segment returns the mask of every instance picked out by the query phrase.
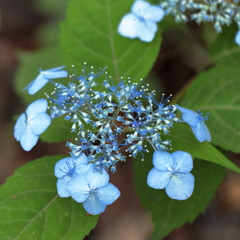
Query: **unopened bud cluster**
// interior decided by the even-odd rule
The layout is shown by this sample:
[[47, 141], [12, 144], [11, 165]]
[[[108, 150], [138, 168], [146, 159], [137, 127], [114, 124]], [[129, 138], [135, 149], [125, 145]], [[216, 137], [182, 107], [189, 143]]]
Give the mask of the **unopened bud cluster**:
[[[112, 84], [113, 80], [106, 75], [106, 79], [102, 84], [102, 91], [98, 91], [99, 85], [97, 87], [96, 78], [103, 74], [104, 70], [98, 74], [91, 72], [88, 75], [84, 69], [81, 75], [71, 75], [71, 81], [66, 85], [56, 83], [54, 90], [51, 95], [47, 95], [50, 102], [51, 119], [62, 116], [66, 120], [72, 122], [71, 132], [76, 132], [77, 137], [74, 143], [68, 141], [67, 145], [71, 150], [71, 156], [77, 158], [82, 152], [89, 157], [89, 161], [94, 164], [96, 169], [102, 169], [116, 171], [116, 163], [119, 161], [125, 161], [125, 154], [119, 150], [123, 147], [129, 156], [136, 157], [137, 153], [143, 154], [148, 151], [145, 141], [150, 143], [154, 150], [167, 151], [170, 141], [162, 141], [161, 134], [167, 134], [173, 123], [180, 120], [175, 116], [176, 107], [168, 104], [168, 99], [164, 101], [164, 94], [160, 103], [155, 100], [154, 93], [147, 93], [148, 88], [132, 83], [129, 79], [126, 81], [122, 80], [116, 85]], [[142, 99], [145, 99], [146, 104], [143, 104]]]
[[189, 18], [199, 24], [209, 22], [211, 22], [218, 33], [222, 32], [222, 25], [230, 25], [233, 21], [237, 23], [240, 30], [240, 9], [238, 5], [239, 0], [228, 1], [226, 0], [203, 0], [199, 1], [189, 0], [165, 0], [160, 2], [160, 7], [164, 10], [166, 14], [170, 14], [175, 16], [175, 22], [186, 22]]

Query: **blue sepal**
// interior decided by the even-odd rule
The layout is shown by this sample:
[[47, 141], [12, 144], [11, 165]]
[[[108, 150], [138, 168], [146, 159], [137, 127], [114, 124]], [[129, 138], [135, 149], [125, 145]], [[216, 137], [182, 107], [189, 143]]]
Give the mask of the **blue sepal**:
[[28, 90], [28, 93], [31, 95], [35, 94], [37, 92], [44, 86], [45, 86], [50, 79], [63, 78], [68, 76], [68, 72], [64, 70], [62, 70], [65, 66], [55, 68], [46, 70], [40, 70], [39, 69], [40, 73], [24, 90]]
[[158, 27], [156, 23], [162, 20], [164, 16], [164, 11], [158, 6], [151, 5], [147, 2], [142, 0], [136, 0], [132, 6], [131, 10], [132, 12], [124, 15], [121, 20], [118, 27], [118, 32], [121, 36], [131, 38], [129, 39], [138, 38], [142, 41], [147, 42], [151, 42], [154, 38], [157, 31]]

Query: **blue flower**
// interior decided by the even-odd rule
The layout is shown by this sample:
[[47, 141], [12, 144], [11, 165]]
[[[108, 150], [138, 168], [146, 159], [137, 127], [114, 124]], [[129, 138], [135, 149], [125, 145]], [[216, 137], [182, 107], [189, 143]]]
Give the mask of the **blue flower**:
[[152, 5], [145, 1], [141, 0], [138, 0], [133, 3], [131, 10], [131, 13], [128, 13], [123, 16], [120, 23], [118, 27], [118, 32], [121, 36], [131, 38], [129, 39], [138, 38], [142, 41], [146, 42], [150, 42], [152, 41], [154, 37], [158, 27], [156, 23], [162, 20], [164, 16], [164, 12], [160, 7]]
[[109, 183], [109, 175], [103, 168], [102, 171], [89, 171], [84, 175], [78, 175], [74, 176], [68, 184], [68, 190], [74, 200], [80, 203], [83, 203], [83, 206], [86, 211], [91, 214], [94, 215], [102, 213], [106, 209], [106, 205], [112, 204], [120, 195], [120, 191], [113, 184]]
[[238, 45], [240, 45], [240, 31], [239, 29], [235, 36], [235, 43]]
[[205, 123], [203, 122], [208, 119], [207, 118], [202, 116], [203, 115], [199, 112], [197, 113], [191, 110], [178, 106], [177, 105], [178, 110], [182, 112], [182, 117], [183, 121], [190, 125], [191, 128], [194, 134], [199, 142], [207, 141], [210, 142], [211, 140], [211, 136], [207, 127]]
[[18, 119], [14, 127], [14, 136], [18, 142], [19, 140], [22, 147], [25, 151], [30, 151], [36, 144], [38, 140], [40, 134], [42, 134], [48, 127], [51, 123], [51, 119], [46, 112], [47, 108], [47, 101], [44, 99], [40, 99], [36, 101], [35, 101], [28, 106], [26, 110], [26, 114], [22, 113]]
[[64, 70], [60, 70], [66, 66], [62, 66], [56, 68], [45, 70], [40, 69], [39, 71], [40, 73], [24, 90], [28, 89], [28, 93], [31, 95], [35, 94], [37, 92], [44, 86], [45, 86], [50, 79], [53, 79], [66, 77], [68, 76], [68, 72]]
[[155, 151], [153, 155], [153, 162], [154, 168], [150, 170], [150, 171], [147, 177], [147, 184], [151, 187], [157, 189], [165, 189], [168, 196], [173, 199], [182, 200], [189, 198], [192, 194], [194, 187], [194, 176], [190, 173], [189, 173], [192, 169], [193, 165], [193, 161], [191, 156], [189, 153], [181, 151], [177, 151], [171, 154], [166, 152]]
[[68, 191], [67, 186], [68, 182], [72, 179], [73, 176], [80, 175], [84, 174], [90, 170], [93, 170], [92, 164], [88, 164], [88, 159], [85, 154], [82, 153], [75, 159], [71, 157], [68, 157], [60, 160], [56, 163], [54, 171], [56, 177], [58, 178], [57, 183], [57, 190], [60, 197], [68, 197], [71, 195]]

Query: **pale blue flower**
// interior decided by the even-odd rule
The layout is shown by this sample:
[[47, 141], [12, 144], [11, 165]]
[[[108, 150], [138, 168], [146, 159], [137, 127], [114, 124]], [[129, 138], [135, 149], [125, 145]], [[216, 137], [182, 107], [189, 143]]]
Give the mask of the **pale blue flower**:
[[145, 1], [141, 0], [138, 0], [133, 3], [131, 10], [131, 13], [128, 13], [123, 16], [120, 23], [118, 27], [118, 32], [121, 36], [130, 38], [131, 39], [138, 38], [142, 41], [147, 42], [151, 42], [154, 38], [158, 28], [157, 23], [158, 22], [162, 20], [164, 16], [164, 11], [158, 6], [156, 6], [152, 5]]
[[203, 122], [208, 119], [207, 118], [202, 116], [203, 115], [199, 112], [197, 113], [191, 110], [187, 109], [183, 107], [177, 106], [178, 110], [182, 112], [182, 117], [183, 121], [190, 125], [191, 128], [194, 134], [199, 142], [207, 141], [210, 142], [211, 140], [211, 136], [209, 131], [205, 123]]
[[44, 99], [40, 99], [36, 101], [35, 101], [28, 106], [26, 110], [26, 113], [22, 113], [18, 119], [14, 127], [14, 136], [18, 142], [19, 140], [22, 147], [25, 151], [30, 151], [36, 144], [38, 140], [40, 134], [42, 134], [48, 127], [51, 123], [51, 119], [46, 112], [47, 108], [47, 101]]
[[191, 196], [194, 188], [194, 176], [190, 172], [193, 166], [193, 161], [191, 156], [189, 153], [181, 151], [177, 151], [171, 154], [166, 152], [155, 151], [153, 155], [153, 162], [154, 168], [150, 170], [150, 171], [147, 177], [147, 184], [151, 187], [155, 189], [164, 189], [169, 197], [173, 199], [180, 200], [185, 200]]
[[23, 90], [25, 90], [27, 89], [29, 94], [32, 95], [39, 91], [43, 86], [45, 86], [50, 79], [53, 79], [66, 77], [68, 76], [68, 72], [64, 70], [60, 70], [66, 66], [62, 66], [60, 67], [54, 68], [46, 70], [42, 70], [42, 69], [39, 70], [40, 74]]
[[235, 36], [235, 43], [238, 45], [240, 45], [240, 30], [238, 30]]
[[113, 184], [109, 183], [109, 175], [103, 168], [102, 171], [89, 171], [83, 175], [77, 175], [72, 177], [71, 181], [68, 182], [68, 190], [74, 200], [78, 202], [83, 204], [84, 209], [89, 213], [94, 215], [102, 213], [106, 208], [106, 206], [112, 204], [120, 195], [120, 191]]
[[88, 159], [86, 155], [82, 153], [79, 157], [76, 158], [68, 157], [60, 160], [56, 163], [54, 171], [56, 177], [58, 178], [57, 183], [57, 190], [60, 197], [68, 197], [71, 195], [68, 191], [67, 186], [68, 182], [72, 179], [72, 177], [77, 175], [84, 174], [90, 170], [94, 170], [92, 164], [88, 164]]

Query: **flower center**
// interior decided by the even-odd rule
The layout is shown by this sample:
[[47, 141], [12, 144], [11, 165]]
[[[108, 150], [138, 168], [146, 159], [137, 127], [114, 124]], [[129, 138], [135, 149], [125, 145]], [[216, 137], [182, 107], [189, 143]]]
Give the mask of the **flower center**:
[[66, 162], [66, 167], [62, 168], [64, 169], [59, 169], [63, 172], [63, 174], [64, 172], [66, 177], [67, 175], [71, 177], [72, 177], [72, 176], [74, 173], [76, 168], [75, 163], [73, 167], [71, 167], [70, 163], [66, 161], [65, 164]]

